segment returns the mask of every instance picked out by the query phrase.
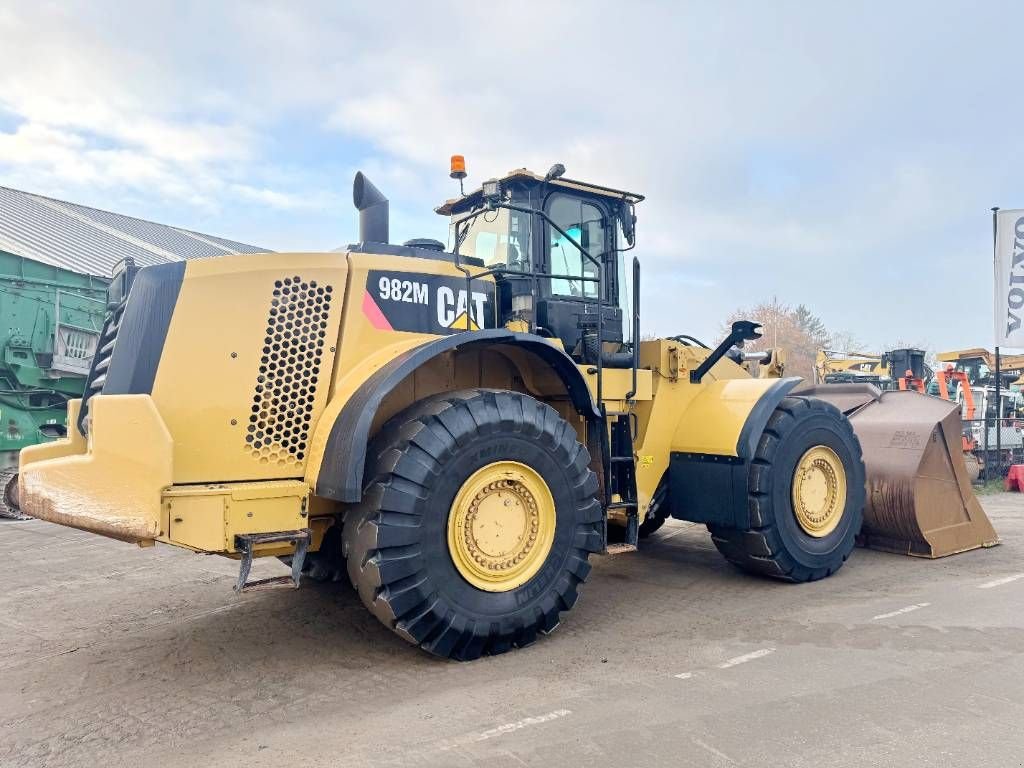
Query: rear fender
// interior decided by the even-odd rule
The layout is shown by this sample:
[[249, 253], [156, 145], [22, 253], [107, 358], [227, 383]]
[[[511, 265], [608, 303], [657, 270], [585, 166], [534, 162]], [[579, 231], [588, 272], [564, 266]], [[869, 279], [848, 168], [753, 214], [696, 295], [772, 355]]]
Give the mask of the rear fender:
[[600, 418], [582, 372], [567, 354], [541, 337], [499, 329], [462, 332], [398, 350], [388, 350], [387, 362], [378, 366], [363, 362], [367, 375], [353, 387], [345, 387], [348, 394], [338, 390], [317, 426], [312, 443], [306, 479], [314, 487], [316, 496], [343, 502], [356, 502], [361, 499], [366, 452], [375, 418], [385, 397], [422, 365], [445, 352], [498, 345], [523, 351], [549, 367], [557, 374], [576, 410], [589, 421]]

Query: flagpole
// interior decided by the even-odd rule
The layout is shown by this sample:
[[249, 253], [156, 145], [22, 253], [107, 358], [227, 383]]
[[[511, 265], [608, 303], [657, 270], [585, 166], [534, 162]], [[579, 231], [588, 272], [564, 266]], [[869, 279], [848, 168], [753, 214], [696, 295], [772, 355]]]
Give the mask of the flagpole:
[[[995, 384], [996, 422], [996, 441], [998, 477], [1002, 478], [1001, 430], [1001, 423], [999, 419], [1002, 411], [1001, 406], [1001, 365], [1000, 346], [996, 343], [995, 350], [995, 372], [996, 380]], [[993, 260], [995, 269], [997, 260], [998, 238], [998, 215], [999, 207], [992, 207], [993, 219]], [[1000, 337], [997, 332], [997, 339]]]

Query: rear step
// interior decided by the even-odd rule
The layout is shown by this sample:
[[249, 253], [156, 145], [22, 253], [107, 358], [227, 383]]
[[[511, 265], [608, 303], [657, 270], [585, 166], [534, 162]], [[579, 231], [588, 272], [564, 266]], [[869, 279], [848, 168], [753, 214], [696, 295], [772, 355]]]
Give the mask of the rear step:
[[[293, 531], [246, 534], [235, 535], [235, 545], [241, 557], [238, 579], [233, 589], [237, 593], [262, 590], [279, 587], [299, 588], [301, 574], [311, 538], [311, 531], [307, 529]], [[255, 548], [259, 545], [286, 542], [296, 545], [291, 560], [291, 571], [290, 575], [274, 577], [249, 582], [248, 578], [251, 570]]]

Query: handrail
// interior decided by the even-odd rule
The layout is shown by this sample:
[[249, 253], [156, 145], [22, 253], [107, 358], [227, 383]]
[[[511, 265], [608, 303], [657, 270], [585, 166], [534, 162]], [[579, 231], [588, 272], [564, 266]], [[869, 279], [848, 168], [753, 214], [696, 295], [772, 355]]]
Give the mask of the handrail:
[[640, 266], [639, 259], [634, 255], [633, 262], [633, 307], [632, 330], [632, 377], [631, 388], [624, 398], [627, 402], [633, 402], [638, 386], [639, 346], [640, 322], [639, 306], [640, 300], [639, 286], [640, 282]]

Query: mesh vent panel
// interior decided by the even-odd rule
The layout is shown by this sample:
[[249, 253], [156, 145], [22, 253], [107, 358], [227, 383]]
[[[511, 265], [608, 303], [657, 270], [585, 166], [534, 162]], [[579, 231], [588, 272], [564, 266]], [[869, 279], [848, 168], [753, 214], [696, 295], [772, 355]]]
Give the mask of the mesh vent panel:
[[284, 465], [300, 463], [305, 458], [316, 389], [321, 372], [321, 359], [326, 340], [332, 292], [332, 286], [294, 276], [276, 281], [270, 305], [265, 337], [246, 436], [246, 449], [262, 463]]

